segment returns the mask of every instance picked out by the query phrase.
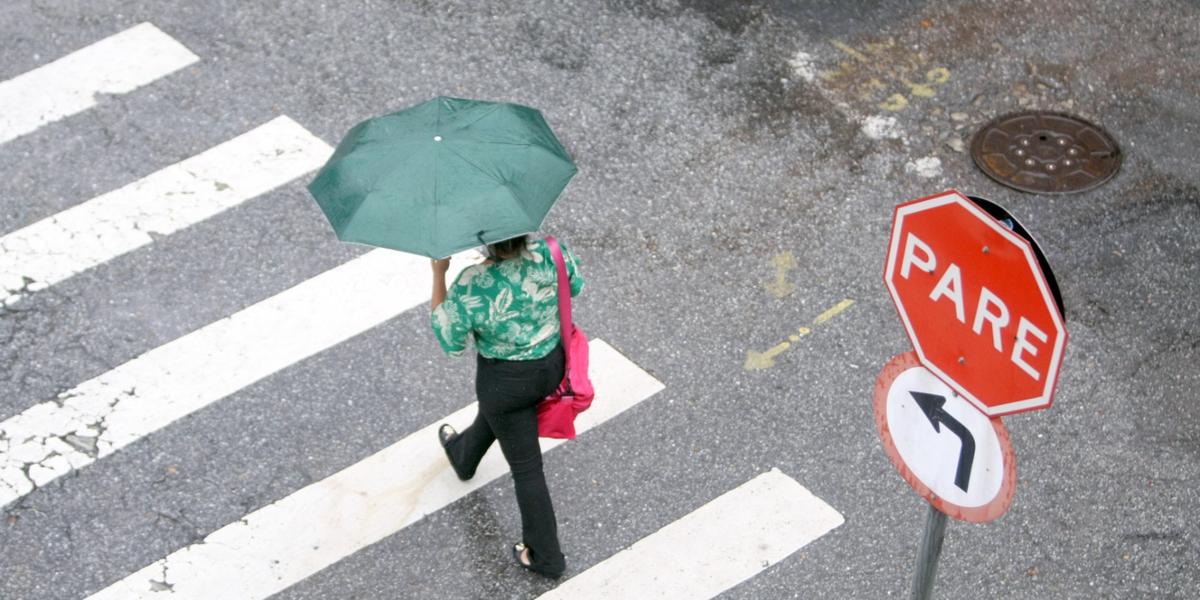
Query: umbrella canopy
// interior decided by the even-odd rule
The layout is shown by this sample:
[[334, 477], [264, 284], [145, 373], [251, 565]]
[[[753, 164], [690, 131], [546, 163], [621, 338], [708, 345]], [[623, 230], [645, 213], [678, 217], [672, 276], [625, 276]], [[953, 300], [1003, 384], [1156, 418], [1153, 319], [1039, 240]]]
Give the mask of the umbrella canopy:
[[401, 111], [364, 121], [350, 130], [308, 188], [341, 240], [390, 248], [441, 259], [463, 249], [536, 231], [559, 194], [577, 170], [570, 157], [536, 109], [514, 104], [439, 97]]

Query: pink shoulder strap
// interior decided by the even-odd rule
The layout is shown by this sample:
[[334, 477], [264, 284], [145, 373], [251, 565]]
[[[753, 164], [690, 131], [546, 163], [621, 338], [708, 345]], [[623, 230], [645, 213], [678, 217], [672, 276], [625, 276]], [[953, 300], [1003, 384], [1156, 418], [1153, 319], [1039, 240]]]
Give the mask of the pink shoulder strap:
[[573, 329], [571, 305], [570, 287], [564, 257], [557, 241], [553, 236], [546, 236], [545, 240], [550, 250], [557, 268], [558, 300], [561, 328], [560, 333], [562, 345], [566, 354], [566, 360], [568, 364], [570, 360], [569, 351], [569, 332]]

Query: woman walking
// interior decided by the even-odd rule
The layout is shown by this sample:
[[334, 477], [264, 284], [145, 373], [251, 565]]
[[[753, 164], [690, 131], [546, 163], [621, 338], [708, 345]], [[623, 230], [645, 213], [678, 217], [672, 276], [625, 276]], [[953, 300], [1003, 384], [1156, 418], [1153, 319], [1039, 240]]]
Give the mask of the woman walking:
[[[543, 472], [536, 411], [538, 402], [554, 391], [564, 376], [564, 356], [560, 340], [556, 265], [546, 242], [522, 236], [487, 245], [489, 256], [483, 263], [466, 268], [448, 290], [445, 279], [450, 259], [433, 260], [432, 328], [443, 351], [455, 357], [466, 350], [468, 337], [474, 337], [477, 354], [476, 394], [480, 406], [474, 423], [460, 434], [446, 423], [439, 428], [439, 439], [457, 476], [463, 481], [470, 479], [487, 450], [497, 440], [512, 473], [522, 524], [522, 541], [512, 547], [513, 558], [521, 567], [555, 579], [565, 571], [565, 560], [560, 549], [555, 515]], [[562, 244], [572, 297], [583, 289], [584, 280], [578, 272], [577, 258]]]

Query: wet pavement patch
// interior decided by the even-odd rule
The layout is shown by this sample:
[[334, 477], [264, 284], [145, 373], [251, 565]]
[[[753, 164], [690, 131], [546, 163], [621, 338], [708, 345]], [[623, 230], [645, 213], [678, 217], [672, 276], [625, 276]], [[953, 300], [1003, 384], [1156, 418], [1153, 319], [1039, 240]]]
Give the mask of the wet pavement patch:
[[1122, 154], [1115, 141], [1105, 130], [1083, 119], [1068, 114], [1040, 111], [1028, 111], [1001, 116], [983, 126], [972, 139], [971, 154], [978, 167], [991, 178], [1004, 185], [1018, 190], [1035, 193], [1069, 193], [1085, 191], [1105, 183], [1117, 172], [1122, 161]]
[[680, 3], [686, 8], [694, 10], [705, 16], [717, 27], [735, 36], [741, 35], [746, 28], [759, 20], [762, 15], [761, 8], [757, 3], [745, 0], [686, 0]]
[[538, 60], [549, 66], [567, 71], [580, 71], [589, 63], [591, 53], [589, 40], [581, 37], [580, 32], [571, 30], [543, 19], [522, 20], [518, 26], [521, 37], [532, 49]]

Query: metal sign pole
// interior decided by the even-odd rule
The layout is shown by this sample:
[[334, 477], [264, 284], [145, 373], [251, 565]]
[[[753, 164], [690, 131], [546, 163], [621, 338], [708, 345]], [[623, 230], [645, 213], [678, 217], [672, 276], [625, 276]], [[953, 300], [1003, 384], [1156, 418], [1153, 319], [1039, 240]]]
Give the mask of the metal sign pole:
[[931, 597], [938, 561], [942, 547], [947, 516], [931, 504], [923, 534], [917, 561], [912, 593], [913, 600], [927, 600]]

